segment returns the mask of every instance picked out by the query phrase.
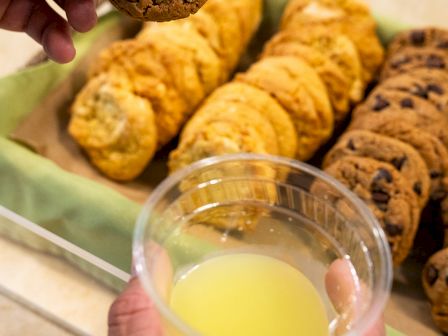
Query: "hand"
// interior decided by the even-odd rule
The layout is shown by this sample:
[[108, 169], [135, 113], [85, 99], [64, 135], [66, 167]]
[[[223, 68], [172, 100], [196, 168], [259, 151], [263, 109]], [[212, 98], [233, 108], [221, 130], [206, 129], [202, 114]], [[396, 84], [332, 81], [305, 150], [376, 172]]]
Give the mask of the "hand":
[[71, 61], [76, 54], [70, 32], [70, 26], [77, 31], [81, 32], [85, 32], [91, 29], [96, 24], [97, 18], [95, 8], [95, 0], [56, 0], [57, 4], [66, 12], [68, 22], [54, 11], [45, 0], [0, 0], [0, 28], [8, 30], [26, 33], [35, 40], [42, 45], [48, 56], [55, 61], [61, 63], [66, 63]]
[[[160, 317], [155, 307], [151, 301], [147, 296], [138, 279], [134, 277], [130, 282], [128, 287], [122, 294], [113, 304], [109, 312], [109, 336], [163, 336], [163, 330], [160, 321]], [[326, 277], [326, 285], [328, 294], [334, 305], [336, 310], [341, 310], [349, 304], [348, 302], [356, 289], [356, 285], [350, 272], [350, 268], [345, 260], [337, 260], [331, 265]], [[384, 322], [381, 317], [363, 336], [384, 336], [386, 335]]]

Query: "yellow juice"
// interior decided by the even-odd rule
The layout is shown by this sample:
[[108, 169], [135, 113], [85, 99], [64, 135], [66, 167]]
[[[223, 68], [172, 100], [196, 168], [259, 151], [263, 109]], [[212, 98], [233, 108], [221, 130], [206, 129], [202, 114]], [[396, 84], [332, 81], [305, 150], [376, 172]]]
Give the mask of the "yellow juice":
[[274, 258], [253, 254], [229, 254], [210, 259], [198, 265], [182, 276], [174, 286], [170, 299], [171, 307], [186, 323], [205, 336], [295, 336], [302, 335], [313, 336], [328, 335], [328, 323], [325, 308], [317, 291], [312, 284], [301, 272], [289, 265]]

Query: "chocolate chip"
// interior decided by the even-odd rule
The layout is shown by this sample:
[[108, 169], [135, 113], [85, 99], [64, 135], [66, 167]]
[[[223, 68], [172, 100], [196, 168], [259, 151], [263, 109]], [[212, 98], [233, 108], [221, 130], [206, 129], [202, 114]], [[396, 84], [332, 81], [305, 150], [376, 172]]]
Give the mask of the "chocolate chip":
[[413, 187], [414, 192], [418, 195], [421, 196], [422, 194], [422, 184], [420, 182], [416, 182]]
[[416, 84], [408, 91], [411, 93], [420, 97], [424, 99], [428, 99], [428, 93], [426, 89], [417, 84]]
[[352, 139], [349, 139], [348, 143], [347, 144], [347, 148], [351, 150], [356, 150], [355, 144], [354, 143]]
[[430, 286], [433, 286], [436, 282], [439, 276], [439, 272], [437, 268], [434, 267], [436, 266], [431, 265], [427, 267], [426, 274], [426, 280]]
[[445, 279], [445, 283], [448, 287], [448, 276], [446, 276]]
[[378, 112], [390, 106], [390, 103], [384, 98], [380, 95], [376, 95], [375, 98], [375, 102], [372, 108], [373, 110]]
[[444, 40], [446, 41], [442, 41], [437, 44], [436, 47], [442, 49], [448, 49], [448, 40]]
[[429, 56], [426, 62], [426, 66], [429, 68], [431, 68], [444, 69], [446, 66], [446, 64], [444, 60], [440, 57], [436, 55], [429, 55]]
[[387, 183], [391, 183], [393, 180], [393, 178], [391, 174], [387, 169], [382, 168], [380, 169], [379, 169], [376, 175], [373, 180], [374, 183], [377, 183], [381, 181], [381, 180], [385, 180]]
[[433, 92], [439, 95], [443, 95], [445, 93], [444, 89], [440, 86], [436, 84], [430, 84], [427, 86], [427, 90], [430, 92]]
[[408, 156], [401, 156], [403, 157], [399, 157], [392, 159], [391, 163], [399, 170], [401, 170], [403, 166], [406, 162], [408, 158], [406, 157]]
[[410, 98], [406, 98], [402, 100], [401, 100], [400, 104], [402, 108], [414, 108], [414, 101]]
[[389, 237], [396, 237], [402, 235], [404, 230], [402, 226], [391, 223], [386, 220], [385, 223], [385, 231]]
[[430, 172], [430, 177], [433, 179], [442, 177], [442, 173], [440, 171], [432, 170]]
[[416, 46], [420, 46], [424, 44], [426, 39], [425, 32], [426, 31], [419, 30], [415, 30], [417, 31], [413, 31], [410, 36], [411, 42], [412, 44]]
[[392, 60], [391, 60], [390, 64], [393, 69], [397, 69], [411, 61], [411, 58], [407, 55], [399, 55], [401, 56], [397, 56]]
[[439, 201], [447, 197], [447, 193], [443, 188], [439, 188], [441, 189], [436, 190], [431, 193], [431, 199], [435, 201]]

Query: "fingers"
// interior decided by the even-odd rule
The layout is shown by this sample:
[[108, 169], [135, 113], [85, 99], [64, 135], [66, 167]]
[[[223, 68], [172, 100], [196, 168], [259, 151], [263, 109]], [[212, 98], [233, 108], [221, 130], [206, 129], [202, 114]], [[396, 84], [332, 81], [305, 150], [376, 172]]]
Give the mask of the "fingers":
[[48, 4], [43, 0], [16, 0], [8, 2], [7, 6], [0, 7], [1, 12], [3, 9], [3, 14], [0, 18], [0, 27], [8, 30], [25, 32], [31, 37], [39, 43], [43, 45], [44, 49], [50, 58], [60, 63], [66, 63], [72, 60], [75, 55], [75, 51], [67, 22], [50, 8]]
[[143, 289], [138, 279], [134, 278], [130, 282], [127, 288], [113, 304], [110, 309], [108, 322], [109, 330], [109, 336], [162, 336], [162, 330], [160, 317], [155, 308]]
[[68, 22], [76, 31], [81, 32], [86, 32], [93, 28], [97, 21], [97, 18], [95, 2], [94, 0], [57, 0], [58, 5], [66, 11]]
[[[346, 316], [346, 320], [342, 321], [336, 333], [340, 332], [343, 333], [347, 324], [354, 320], [360, 312], [361, 308], [360, 301], [362, 301], [363, 289], [356, 276], [354, 276], [351, 264], [347, 260], [339, 259], [334, 262], [330, 267], [325, 279], [326, 288], [328, 295], [336, 310], [341, 315]], [[386, 334], [384, 321], [382, 315], [378, 321], [371, 326], [363, 336], [385, 336]]]

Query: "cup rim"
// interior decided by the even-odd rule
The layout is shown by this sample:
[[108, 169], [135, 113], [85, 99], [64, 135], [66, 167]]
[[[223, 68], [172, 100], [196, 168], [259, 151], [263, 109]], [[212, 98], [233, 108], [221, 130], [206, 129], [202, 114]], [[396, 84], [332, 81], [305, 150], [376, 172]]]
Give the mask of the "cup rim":
[[380, 260], [383, 267], [383, 275], [373, 289], [372, 294], [373, 303], [356, 322], [351, 330], [347, 332], [346, 336], [356, 336], [367, 330], [379, 319], [389, 298], [392, 285], [393, 266], [390, 250], [386, 236], [377, 219], [363, 201], [341, 183], [321, 170], [306, 163], [292, 159], [271, 155], [242, 153], [210, 157], [196, 162], [174, 173], [167, 178], [154, 190], [145, 203], [137, 219], [133, 237], [133, 256], [135, 272], [139, 278], [144, 289], [156, 306], [161, 316], [186, 336], [202, 336], [185, 322], [161, 299], [151, 280], [150, 272], [147, 267], [146, 258], [144, 252], [144, 235], [150, 213], [156, 203], [173, 187], [196, 170], [228, 162], [261, 161], [292, 167], [318, 178], [333, 187], [345, 197], [349, 199], [357, 209], [362, 217], [371, 224], [373, 236], [380, 253]]

